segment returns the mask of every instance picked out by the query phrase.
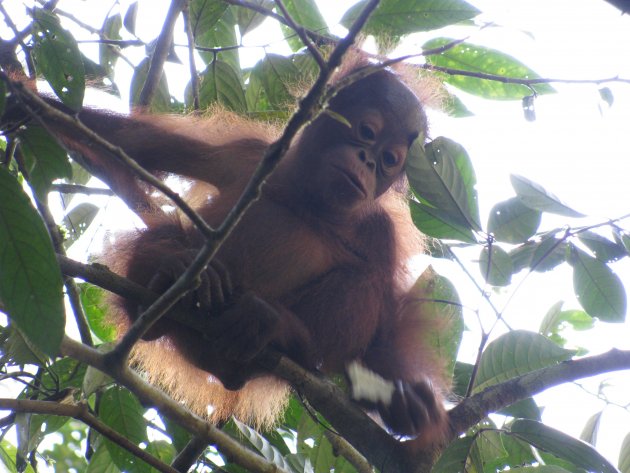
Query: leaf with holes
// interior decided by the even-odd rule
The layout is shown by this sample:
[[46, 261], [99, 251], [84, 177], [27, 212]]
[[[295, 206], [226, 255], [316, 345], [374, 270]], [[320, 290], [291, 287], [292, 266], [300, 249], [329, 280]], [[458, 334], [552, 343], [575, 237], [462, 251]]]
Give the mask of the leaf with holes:
[[33, 9], [34, 20], [32, 24], [32, 35], [34, 43], [32, 52], [37, 69], [47, 80], [58, 97], [68, 106], [75, 110], [79, 110], [82, 104], [85, 90], [85, 72], [77, 42], [71, 34], [60, 26], [58, 18], [50, 13], [42, 9]]
[[[465, 42], [456, 45], [439, 54], [428, 55], [426, 58], [429, 64], [450, 69], [465, 71], [475, 74], [487, 74], [495, 76], [533, 79], [541, 76], [514, 58], [497, 50]], [[538, 95], [556, 92], [549, 84], [535, 84], [530, 87], [518, 84], [512, 84], [461, 74], [445, 74], [443, 77], [446, 82], [464, 91], [487, 99], [506, 100], [520, 100], [525, 96], [531, 95], [533, 88]], [[423, 45], [423, 50], [431, 50], [439, 48], [453, 42], [453, 38], [434, 38]]]
[[0, 166], [0, 298], [4, 305], [4, 310], [26, 337], [47, 355], [57, 355], [64, 332], [65, 322], [61, 274], [49, 235], [40, 217], [31, 204], [29, 199], [13, 176]]

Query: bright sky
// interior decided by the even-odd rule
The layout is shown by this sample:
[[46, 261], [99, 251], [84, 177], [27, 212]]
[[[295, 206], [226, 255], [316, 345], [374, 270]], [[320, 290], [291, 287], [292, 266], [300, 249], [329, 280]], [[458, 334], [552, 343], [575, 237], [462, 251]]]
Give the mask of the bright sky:
[[[475, 116], [467, 119], [452, 119], [438, 112], [430, 112], [433, 136], [445, 135], [463, 144], [470, 154], [477, 172], [479, 198], [483, 222], [492, 204], [513, 196], [509, 180], [509, 173], [522, 174], [542, 184], [576, 209], [593, 217], [592, 222], [617, 217], [630, 212], [630, 85], [609, 83], [616, 102], [610, 107], [602, 102], [595, 85], [553, 84], [559, 93], [536, 100], [537, 121], [525, 122], [519, 102], [491, 102], [456, 92]], [[474, 32], [470, 41], [498, 49], [517, 57], [543, 77], [597, 79], [615, 76], [630, 78], [630, 16], [621, 16], [618, 10], [600, 0], [468, 0], [484, 12], [481, 18], [498, 26]], [[566, 308], [578, 308], [572, 297], [571, 279], [567, 271], [528, 279], [509, 304], [505, 315], [511, 326], [536, 330], [542, 316], [552, 304], [561, 299], [566, 300]], [[575, 386], [555, 389], [539, 397], [539, 403], [547, 406], [544, 421], [578, 436], [587, 418], [603, 406]], [[604, 417], [598, 449], [616, 465], [618, 445], [630, 428], [630, 415], [620, 408], [608, 408]], [[630, 349], [630, 323], [622, 326], [601, 325], [579, 343], [596, 353], [612, 347]], [[153, 39], [161, 27], [168, 0], [142, 0], [139, 12], [139, 36], [146, 41]], [[289, 52], [279, 42], [283, 35], [271, 25], [246, 37], [246, 45], [253, 46], [272, 44], [270, 50]], [[334, 26], [352, 0], [320, 0], [319, 4], [329, 24]], [[477, 292], [465, 283], [457, 284], [466, 302], [474, 307], [482, 307]], [[614, 268], [630, 288], [630, 262], [626, 259]], [[478, 342], [473, 329], [464, 346], [465, 358], [470, 360]], [[417, 50], [429, 36], [420, 34], [409, 38], [404, 51]], [[169, 76], [172, 90], [184, 89], [176, 84], [177, 77], [187, 77], [181, 66], [168, 66], [174, 73]], [[60, 2], [64, 9], [80, 15], [85, 2], [73, 0]], [[457, 38], [471, 34], [471, 29], [449, 28], [444, 34]], [[562, 218], [543, 220], [546, 228], [567, 223], [580, 226], [581, 221], [568, 222]], [[117, 80], [124, 84], [131, 71], [119, 66]], [[630, 403], [627, 388], [617, 392], [618, 403]], [[263, 53], [261, 49], [248, 49], [250, 65]], [[597, 391], [599, 380], [583, 382], [592, 391]], [[103, 18], [103, 12], [94, 12], [93, 26], [97, 27], [96, 18]], [[476, 327], [476, 320], [470, 316], [468, 326]], [[105, 12], [112, 2], [100, 2]], [[616, 382], [627, 375], [609, 377]], [[122, 0], [123, 10], [131, 1]], [[156, 21], [145, 21], [151, 15]]]

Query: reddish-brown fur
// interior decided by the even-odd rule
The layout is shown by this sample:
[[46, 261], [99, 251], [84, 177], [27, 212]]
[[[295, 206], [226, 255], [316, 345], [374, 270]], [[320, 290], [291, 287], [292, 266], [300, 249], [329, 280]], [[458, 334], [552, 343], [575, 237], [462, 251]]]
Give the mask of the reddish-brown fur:
[[[200, 303], [217, 330], [205, 338], [172, 320], [160, 320], [148, 338], [135, 349], [134, 360], [151, 379], [198, 412], [218, 422], [232, 415], [263, 427], [275, 422], [286, 400], [287, 386], [261, 370], [254, 356], [268, 345], [280, 350], [311, 368], [318, 365], [325, 373], [342, 372], [348, 362], [357, 358], [387, 379], [404, 381], [391, 407], [379, 407], [384, 420], [398, 433], [419, 435], [418, 444], [426, 446], [443, 438], [447, 429], [441, 394], [447, 387], [441, 364], [422, 340], [424, 321], [406, 295], [410, 283], [405, 264], [411, 255], [421, 250], [421, 240], [410, 221], [400, 192], [403, 163], [410, 141], [426, 134], [425, 118], [417, 98], [393, 73], [381, 71], [349, 87], [331, 102], [331, 108], [352, 123], [352, 128], [323, 114], [298, 137], [263, 192], [216, 255], [218, 267], [211, 268], [203, 278], [207, 291], [198, 291], [191, 301]], [[137, 115], [129, 118], [86, 109], [79, 116], [86, 124], [123, 149], [150, 171], [172, 173], [213, 186], [193, 185], [187, 197], [210, 225], [219, 225], [237, 199], [275, 133], [273, 129], [220, 111], [204, 119]], [[151, 200], [130, 174], [96, 147], [58, 131], [71, 149], [80, 152], [132, 207], [139, 206], [148, 228], [118, 241], [108, 262], [118, 271], [137, 282], [162, 291], [174, 280], [194, 248], [201, 247], [201, 237], [183, 218], [147, 211]], [[129, 301], [120, 304], [118, 322], [123, 330], [137, 316], [138, 308]]]

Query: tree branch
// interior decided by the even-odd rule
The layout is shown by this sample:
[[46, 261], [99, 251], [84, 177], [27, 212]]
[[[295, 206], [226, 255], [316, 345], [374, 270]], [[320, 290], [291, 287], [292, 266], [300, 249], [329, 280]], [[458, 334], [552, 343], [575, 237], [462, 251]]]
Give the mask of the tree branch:
[[139, 106], [144, 107], [149, 106], [154, 96], [159, 84], [160, 79], [163, 73], [163, 67], [171, 47], [173, 40], [173, 32], [176, 21], [186, 4], [188, 0], [173, 0], [167, 13], [163, 27], [156, 44], [155, 49], [151, 57], [150, 64], [146, 79], [139, 98]]

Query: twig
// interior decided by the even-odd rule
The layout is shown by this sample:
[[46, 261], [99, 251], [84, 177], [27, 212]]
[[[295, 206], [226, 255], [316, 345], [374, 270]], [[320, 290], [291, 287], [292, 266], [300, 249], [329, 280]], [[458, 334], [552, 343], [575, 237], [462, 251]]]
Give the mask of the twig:
[[194, 436], [184, 448], [179, 453], [172, 463], [171, 466], [179, 472], [186, 473], [204, 451], [208, 445], [207, 439], [199, 436]]
[[41, 414], [49, 414], [67, 417], [71, 417], [84, 423], [131, 453], [159, 471], [166, 473], [178, 473], [177, 470], [162, 462], [110, 427], [105, 424], [89, 412], [87, 403], [70, 404], [47, 401], [0, 398], [0, 408], [17, 412]]
[[199, 78], [195, 63], [195, 40], [189, 15], [190, 1], [183, 10], [183, 17], [188, 43], [189, 66], [191, 81], [191, 88], [193, 100], [193, 108], [196, 112], [200, 109], [199, 88]]
[[151, 57], [150, 64], [146, 79], [140, 95], [138, 105], [145, 107], [149, 106], [156, 92], [163, 73], [163, 67], [169, 53], [173, 40], [173, 32], [176, 20], [188, 1], [186, 0], [172, 0], [171, 4], [167, 13], [163, 27], [156, 43], [155, 49]]
[[111, 189], [103, 188], [90, 187], [82, 185], [72, 184], [54, 184], [51, 186], [51, 190], [54, 191], [68, 194], [77, 193], [89, 195], [99, 195], [114, 196], [115, 194]]

